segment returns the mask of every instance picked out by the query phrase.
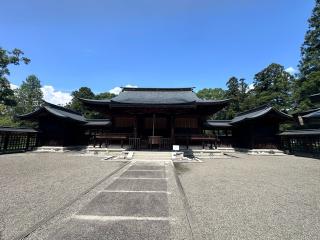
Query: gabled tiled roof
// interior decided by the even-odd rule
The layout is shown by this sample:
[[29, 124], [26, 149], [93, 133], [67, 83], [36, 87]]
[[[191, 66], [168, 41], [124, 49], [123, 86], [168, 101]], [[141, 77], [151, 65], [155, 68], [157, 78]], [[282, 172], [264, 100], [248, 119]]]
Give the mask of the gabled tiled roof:
[[46, 102], [44, 102], [43, 106], [33, 112], [26, 114], [17, 116], [19, 117], [17, 118], [24, 119], [34, 119], [40, 116], [45, 113], [46, 114], [51, 114], [54, 116], [59, 118], [71, 120], [84, 125], [84, 126], [88, 126], [92, 127], [97, 126], [107, 126], [111, 125], [111, 123], [110, 119], [87, 119], [81, 114], [75, 111], [59, 106]]
[[290, 130], [283, 132], [278, 135], [283, 136], [293, 136], [306, 135], [304, 136], [311, 135], [320, 135], [320, 129], [304, 129], [302, 130]]
[[320, 102], [320, 93], [316, 93], [318, 94], [314, 94], [310, 96], [311, 101], [314, 102]]
[[195, 105], [214, 105], [225, 104], [229, 102], [229, 100], [205, 100], [201, 99], [193, 92], [193, 88], [123, 88], [119, 95], [109, 100], [101, 100], [79, 99], [85, 103], [97, 105], [110, 105], [108, 104], [117, 105], [123, 105], [121, 104], [130, 105], [186, 105], [190, 104]]
[[232, 127], [231, 122], [231, 120], [207, 120], [204, 125], [207, 127], [210, 127], [215, 128], [213, 127], [225, 128]]
[[108, 119], [86, 119], [87, 123], [83, 124], [86, 126], [95, 127], [101, 126], [100, 127], [106, 126], [110, 126], [111, 125], [111, 121]]
[[199, 101], [201, 101], [191, 89], [153, 89], [149, 89], [141, 88], [143, 89], [135, 88], [130, 89], [126, 87], [120, 94], [112, 99], [112, 102], [122, 103], [137, 104], [184, 104], [193, 103]]
[[4, 126], [0, 127], [0, 132], [7, 132], [22, 133], [37, 133], [38, 131], [34, 129], [30, 128], [25, 128], [19, 127], [21, 128], [7, 127], [2, 127]]
[[289, 120], [293, 118], [291, 116], [280, 111], [268, 105], [264, 105], [241, 113], [231, 120], [231, 125], [236, 124], [241, 122], [250, 120], [255, 119], [261, 117], [270, 113], [272, 113], [276, 115], [280, 118], [284, 120]]
[[79, 122], [85, 123], [87, 121], [86, 120], [83, 115], [79, 113], [69, 109], [59, 106], [46, 102], [45, 102], [42, 107], [41, 107], [33, 112], [27, 114], [19, 115], [18, 117], [22, 119], [26, 119], [36, 117], [45, 112], [49, 113], [59, 118], [67, 119]]
[[319, 118], [320, 120], [320, 109], [316, 110], [307, 114], [303, 115], [302, 118], [308, 119], [315, 118]]

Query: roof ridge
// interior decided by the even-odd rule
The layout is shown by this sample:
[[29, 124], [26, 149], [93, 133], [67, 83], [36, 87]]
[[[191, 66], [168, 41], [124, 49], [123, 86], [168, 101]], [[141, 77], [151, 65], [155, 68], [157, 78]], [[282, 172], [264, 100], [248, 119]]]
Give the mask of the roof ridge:
[[242, 112], [241, 112], [236, 115], [236, 117], [246, 115], [246, 114], [261, 110], [267, 108], [272, 107], [268, 104], [266, 104], [259, 106]]
[[228, 119], [221, 120], [209, 119], [206, 121], [217, 121], [226, 122], [230, 122], [233, 120], [226, 120]]
[[0, 128], [4, 128], [17, 129], [33, 129], [35, 128], [29, 127], [18, 127], [4, 126], [0, 126]]
[[167, 91], [192, 91], [193, 93], [193, 89], [196, 87], [190, 87], [174, 88], [146, 88], [142, 87], [140, 88], [136, 87], [138, 88], [132, 87], [122, 87], [122, 92], [127, 91], [157, 91], [161, 92], [162, 91], [166, 92]]
[[51, 107], [67, 112], [82, 116], [82, 114], [81, 113], [71, 109], [68, 109], [68, 108], [57, 105], [44, 101], [44, 106], [49, 105], [47, 106]]
[[110, 118], [104, 119], [91, 119], [85, 118], [86, 121], [110, 121]]

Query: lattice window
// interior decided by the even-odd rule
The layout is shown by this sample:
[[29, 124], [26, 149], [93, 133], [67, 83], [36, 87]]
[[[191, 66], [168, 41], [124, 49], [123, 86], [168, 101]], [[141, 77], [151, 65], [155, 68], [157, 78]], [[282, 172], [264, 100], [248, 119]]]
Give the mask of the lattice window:
[[126, 118], [122, 117], [119, 117], [115, 118], [115, 126], [119, 128], [124, 128], [133, 127], [134, 125], [134, 118]]
[[198, 119], [194, 118], [176, 118], [175, 121], [175, 127], [178, 128], [198, 128]]
[[[167, 127], [167, 119], [165, 118], [156, 118], [155, 117], [154, 122], [155, 129], [166, 129]], [[153, 127], [153, 118], [146, 118], [144, 122], [144, 127], [147, 129], [152, 129]]]

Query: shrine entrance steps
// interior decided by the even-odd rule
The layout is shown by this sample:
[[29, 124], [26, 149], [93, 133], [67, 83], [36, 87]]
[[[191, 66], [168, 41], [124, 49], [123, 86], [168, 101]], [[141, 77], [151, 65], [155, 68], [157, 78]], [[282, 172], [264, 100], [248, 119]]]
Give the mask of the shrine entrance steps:
[[[172, 239], [176, 240], [189, 239], [198, 239], [199, 235], [194, 223], [190, 208], [173, 164], [171, 160], [161, 161], [147, 160], [132, 160], [119, 171], [100, 185], [99, 190], [93, 198], [81, 206], [78, 211], [66, 218], [52, 230], [47, 239], [54, 240], [76, 239], [83, 240], [93, 239], [100, 240], [110, 239], [125, 240], [152, 239], [163, 240]], [[148, 153], [147, 154], [139, 153], [138, 156], [140, 159], [144, 158], [153, 159], [157, 157], [167, 158], [170, 152], [166, 153]]]
[[172, 152], [153, 151], [134, 151], [133, 154], [133, 159], [137, 161], [141, 160], [145, 160], [149, 161], [153, 160], [158, 161], [166, 161], [171, 160], [172, 156]]

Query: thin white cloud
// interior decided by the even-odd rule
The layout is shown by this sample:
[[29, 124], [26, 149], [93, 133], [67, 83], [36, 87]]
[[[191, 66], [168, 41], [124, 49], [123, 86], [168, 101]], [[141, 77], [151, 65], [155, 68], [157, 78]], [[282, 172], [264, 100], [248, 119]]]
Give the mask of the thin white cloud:
[[248, 89], [249, 90], [253, 90], [254, 88], [254, 84], [252, 83], [253, 84], [249, 84]]
[[285, 69], [285, 71], [292, 75], [296, 74], [298, 72], [295, 68], [291, 67], [287, 67], [289, 68]]
[[118, 95], [121, 91], [121, 88], [119, 87], [115, 87], [109, 90], [110, 93]]
[[13, 90], [17, 89], [19, 86], [14, 84], [10, 83], [10, 88]]
[[59, 91], [55, 90], [53, 86], [47, 85], [46, 85], [41, 88], [41, 89], [43, 93], [43, 97], [45, 101], [55, 104], [60, 105], [65, 105], [68, 103], [72, 100], [72, 97], [70, 93], [66, 92]]
[[[117, 95], [121, 92], [122, 88], [120, 87], [115, 87], [111, 89], [110, 88], [109, 92]], [[127, 84], [125, 87], [137, 88], [138, 86]]]

